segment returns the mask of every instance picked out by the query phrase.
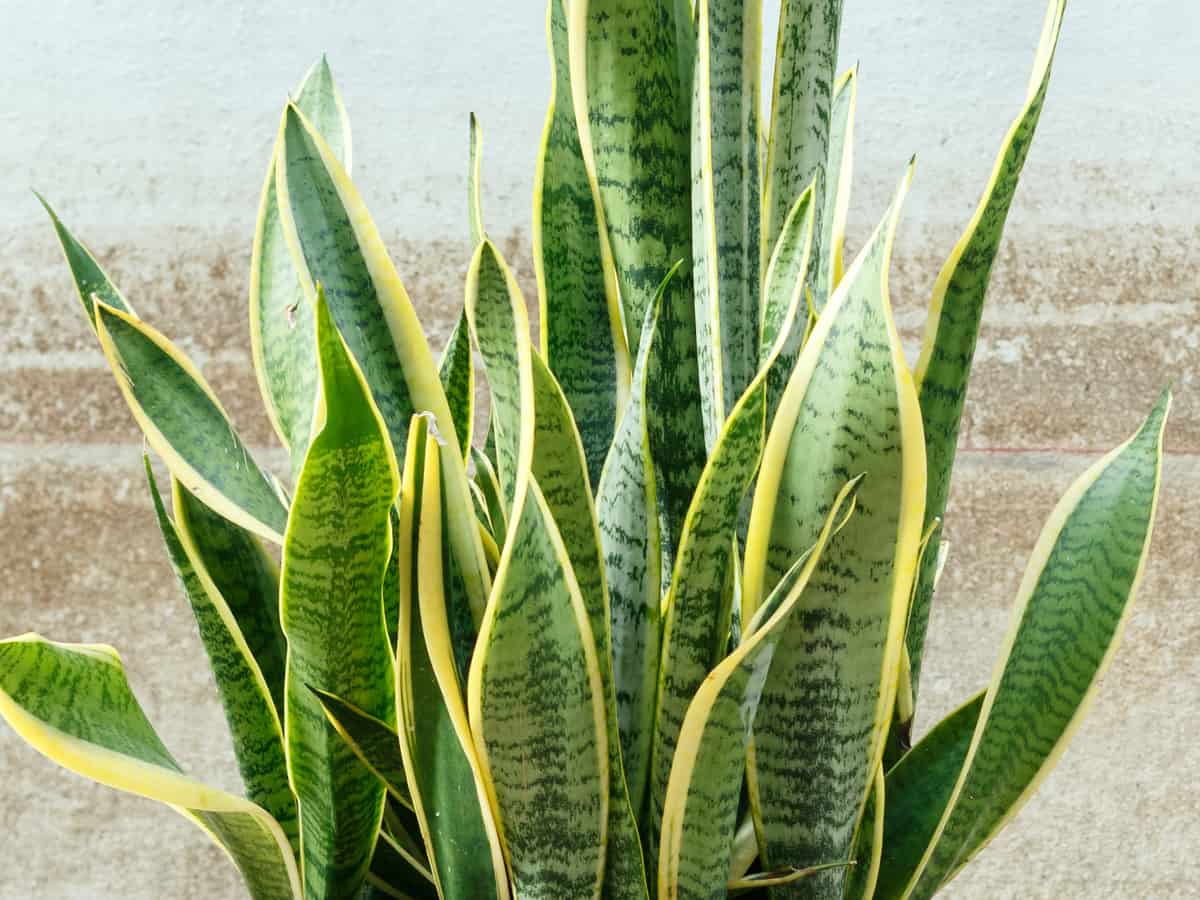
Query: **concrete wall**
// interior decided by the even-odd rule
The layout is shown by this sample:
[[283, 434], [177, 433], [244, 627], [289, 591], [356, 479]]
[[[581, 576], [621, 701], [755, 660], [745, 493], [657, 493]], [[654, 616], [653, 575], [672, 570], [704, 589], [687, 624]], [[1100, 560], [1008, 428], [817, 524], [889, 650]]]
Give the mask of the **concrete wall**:
[[[356, 175], [431, 332], [444, 336], [465, 269], [465, 114], [478, 111], [486, 129], [487, 222], [528, 277], [528, 216], [532, 166], [547, 88], [540, 4], [498, 13], [498, 3], [193, 3], [165, 0], [134, 12], [110, 3], [9, 2], [0, 9], [0, 521], [0, 635], [34, 629], [60, 639], [109, 641], [121, 648], [149, 715], [192, 773], [229, 788], [238, 784], [219, 709], [187, 609], [167, 569], [138, 470], [141, 442], [82, 320], [50, 231], [27, 187], [38, 186], [97, 251], [134, 303], [200, 361], [244, 434], [256, 447], [274, 446], [251, 375], [243, 305], [253, 213], [281, 101], [313, 57], [328, 50], [355, 123]], [[986, 680], [1027, 551], [1058, 494], [1100, 452], [1126, 437], [1167, 379], [1178, 386], [1155, 549], [1123, 648], [1076, 743], [1038, 797], [947, 893], [962, 898], [1194, 897], [1199, 841], [1200, 626], [1193, 524], [1200, 518], [1200, 411], [1194, 398], [1200, 353], [1196, 149], [1200, 142], [1194, 87], [1200, 80], [1200, 8], [1183, 0], [1093, 0], [1070, 9], [1049, 101], [993, 282], [946, 532], [954, 546], [934, 620], [923, 717], [927, 724]], [[979, 3], [848, 0], [842, 62], [863, 62], [851, 242], [861, 241], [910, 153], [921, 158], [900, 241], [893, 290], [905, 339], [914, 347], [933, 275], [972, 208], [1005, 127], [1020, 103], [1042, 12], [1042, 0]], [[172, 813], [60, 773], [0, 727], [0, 898], [236, 897], [240, 888], [219, 852]]]

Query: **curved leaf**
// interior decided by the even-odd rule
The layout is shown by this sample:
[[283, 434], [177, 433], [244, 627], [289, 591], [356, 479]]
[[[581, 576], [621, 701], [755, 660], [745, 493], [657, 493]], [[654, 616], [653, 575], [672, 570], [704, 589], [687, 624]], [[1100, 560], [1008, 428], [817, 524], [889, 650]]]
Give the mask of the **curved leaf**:
[[[213, 672], [232, 739], [235, 756], [249, 799], [272, 815], [288, 837], [294, 851], [298, 851], [298, 816], [296, 800], [289, 785], [282, 726], [268, 685], [236, 617], [199, 556], [186, 530], [169, 519], [151, 470], [148, 456], [143, 459], [158, 523], [173, 567], [187, 596]], [[176, 485], [176, 499], [182, 493]]]
[[[782, 637], [760, 703], [748, 773], [751, 802], [760, 834], [764, 868], [803, 867], [850, 858], [854, 833], [882, 755], [883, 740], [893, 707], [905, 616], [920, 541], [925, 468], [916, 396], [890, 309], [886, 278], [898, 216], [912, 169], [903, 178], [890, 209], [823, 312], [796, 365], [770, 431], [754, 497], [745, 552], [743, 615], [746, 622], [792, 561], [813, 541], [825, 511], [848, 472], [869, 473], [857, 499], [862, 511], [831, 544], [797, 615]], [[826, 871], [777, 891], [781, 896], [840, 897], [845, 871]]]
[[300, 900], [301, 888], [295, 860], [284, 832], [268, 813], [251, 802], [210, 787], [185, 775], [155, 732], [130, 689], [119, 657], [110, 646], [54, 643], [34, 634], [0, 641], [0, 715], [35, 749], [64, 768], [111, 787], [166, 803], [196, 823], [226, 851], [240, 871], [254, 900]]
[[628, 399], [631, 366], [612, 259], [584, 161], [573, 105], [565, 0], [548, 0], [547, 35], [551, 59], [552, 91], [544, 127], [534, 186], [533, 256], [540, 306], [540, 350], [567, 398], [584, 445], [591, 485], [596, 486], [615, 431], [616, 420]]
[[281, 544], [289, 513], [269, 476], [255, 463], [208, 384], [190, 360], [161, 333], [127, 313], [97, 301], [95, 308], [97, 336], [121, 391], [148, 443], [187, 489], [220, 515], [260, 536]]
[[400, 745], [400, 737], [391, 725], [330, 693], [313, 688], [313, 691], [330, 723], [363, 764], [375, 774], [393, 797], [411, 810], [413, 803], [407, 782]]
[[[935, 282], [921, 354], [915, 369], [927, 450], [928, 480], [925, 523], [943, 517], [957, 445], [961, 417], [992, 264], [999, 247], [1003, 228], [1044, 103], [1066, 0], [1050, 0], [1025, 105], [1008, 130], [978, 207]], [[918, 691], [923, 651], [933, 593], [933, 577], [938, 553], [928, 553], [920, 572], [906, 639], [912, 667], [914, 695]], [[936, 550], [942, 536], [937, 536], [932, 549]]]
[[[288, 248], [281, 220], [275, 185], [278, 147], [274, 149], [261, 195], [252, 252], [249, 294], [249, 316], [252, 354], [255, 372], [268, 416], [278, 436], [291, 453], [293, 477], [297, 474], [311, 435], [311, 423], [317, 390], [317, 369], [311, 300], [306, 298]], [[296, 92], [296, 104], [319, 131], [349, 172], [351, 145], [349, 121], [324, 56], [311, 67]]]
[[63, 224], [45, 198], [35, 192], [37, 198], [51, 219], [71, 274], [80, 301], [91, 325], [95, 329], [95, 301], [99, 300], [111, 307], [136, 317], [135, 312], [87, 247], [75, 237]]
[[330, 692], [387, 723], [395, 716], [391, 646], [384, 616], [382, 589], [392, 545], [390, 511], [398, 489], [398, 474], [385, 425], [364, 378], [332, 320], [322, 292], [317, 291], [315, 326], [321, 385], [314, 420], [314, 433], [301, 468], [286, 533], [281, 574], [281, 621], [288, 643], [286, 686], [286, 734], [290, 777], [300, 803], [303, 872], [307, 898], [348, 897], [359, 890], [367, 872], [383, 810], [384, 789], [332, 727], [312, 689]]

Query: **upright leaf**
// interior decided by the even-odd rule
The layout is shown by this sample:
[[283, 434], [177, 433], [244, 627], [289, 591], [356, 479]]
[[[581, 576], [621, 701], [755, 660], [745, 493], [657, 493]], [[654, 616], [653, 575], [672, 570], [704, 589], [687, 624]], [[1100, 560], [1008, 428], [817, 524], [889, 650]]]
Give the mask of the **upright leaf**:
[[[278, 144], [273, 150], [261, 196], [252, 251], [249, 296], [249, 316], [252, 354], [259, 386], [270, 421], [291, 455], [293, 477], [297, 474], [311, 435], [311, 422], [317, 390], [317, 369], [311, 300], [306, 297], [286, 242], [275, 188]], [[294, 95], [296, 104], [320, 132], [343, 165], [350, 171], [351, 141], [349, 121], [324, 56], [311, 67]]]
[[469, 458], [472, 443], [475, 413], [475, 377], [469, 327], [466, 321], [465, 310], [461, 310], [443, 351], [439, 364], [439, 375], [447, 400], [455, 432], [455, 439], [464, 452], [464, 459]]
[[758, 157], [762, 15], [761, 0], [699, 0], [696, 9], [697, 42], [692, 97], [691, 139], [693, 272], [696, 310], [698, 366], [707, 446], [712, 450], [726, 417], [757, 373], [761, 238], [760, 161]]
[[54, 227], [65, 259], [71, 272], [76, 291], [91, 326], [95, 329], [95, 299], [136, 318], [136, 313], [87, 247], [75, 237], [60, 220], [54, 210], [43, 197], [35, 192], [36, 196], [49, 216]]
[[330, 723], [365, 766], [372, 771], [394, 798], [405, 806], [411, 808], [413, 804], [404, 767], [399, 735], [392, 726], [330, 693], [313, 689]]
[[384, 422], [363, 375], [334, 324], [322, 293], [318, 290], [314, 319], [321, 382], [312, 438], [300, 472], [285, 538], [281, 579], [281, 621], [288, 640], [286, 726], [289, 771], [300, 805], [304, 883], [308, 899], [357, 897], [367, 871], [383, 811], [384, 787], [335, 732], [312, 688], [332, 693], [387, 724], [395, 720], [392, 656], [381, 592], [392, 545], [390, 511], [398, 489], [398, 474]]
[[193, 363], [162, 334], [129, 314], [98, 301], [95, 308], [97, 336], [126, 402], [149, 444], [183, 485], [213, 510], [238, 525], [275, 542], [282, 542], [288, 512], [271, 478], [254, 461], [213, 392]]
[[856, 479], [845, 486], [832, 503], [815, 545], [786, 573], [749, 628], [750, 637], [714, 670], [697, 692], [684, 720], [678, 748], [671, 766], [664, 810], [658, 878], [658, 899], [699, 898], [718, 900], [727, 896], [726, 882], [730, 870], [747, 744], [770, 668], [785, 630], [820, 560], [827, 541], [853, 509], [853, 495], [861, 479]]
[[943, 816], [904, 896], [924, 899], [949, 882], [1020, 809], [1054, 766], [1078, 726], [1114, 654], [1146, 561], [1161, 477], [1163, 432], [1172, 397], [1165, 390], [1150, 414], [1131, 439], [1101, 459], [1069, 488], [1040, 534], [1022, 580], [1010, 629], [982, 706], [966, 757]]
[[518, 898], [599, 898], [605, 866], [610, 771], [602, 677], [589, 619], [562, 540], [534, 479], [528, 480], [514, 507], [509, 537], [480, 635], [480, 648], [473, 660], [468, 691], [472, 728], [500, 826]]
[[241, 872], [253, 900], [300, 900], [301, 888], [296, 863], [284, 832], [268, 813], [251, 802], [200, 783], [184, 774], [151, 726], [129, 686], [119, 657], [110, 646], [54, 643], [32, 634], [0, 641], [0, 714], [26, 742], [51, 760], [76, 773], [106, 785], [165, 803], [191, 820], [224, 849]]
[[470, 242], [473, 249], [486, 238], [486, 231], [483, 220], [482, 203], [482, 130], [475, 115], [471, 112], [469, 120], [468, 205], [468, 217]]
[[548, 0], [547, 34], [551, 60], [552, 85], [534, 184], [533, 256], [539, 296], [541, 352], [565, 393], [583, 442], [591, 485], [596, 486], [613, 437], [616, 420], [628, 397], [631, 365], [622, 319], [615, 272], [597, 201], [588, 178], [573, 107], [565, 0]]
[[400, 748], [416, 816], [440, 895], [447, 900], [471, 900], [489, 897], [506, 900], [509, 895], [502, 851], [470, 730], [449, 629], [443, 535], [445, 528], [438, 448], [427, 417], [418, 416], [410, 427], [400, 499], [399, 549], [400, 621], [396, 676], [397, 716], [401, 741]]
[[[833, 541], [796, 618], [780, 638], [756, 719], [748, 778], [766, 869], [797, 868], [849, 859], [856, 827], [882, 755], [882, 741], [893, 707], [905, 616], [920, 541], [925, 467], [916, 396], [890, 309], [886, 278], [898, 217], [912, 169], [903, 178], [889, 211], [823, 312], [796, 365], [770, 431], [757, 484], [746, 543], [743, 612], [745, 622], [799, 554], [811, 544], [846, 473], [868, 473], [857, 499], [861, 511]], [[845, 873], [835, 868], [775, 890], [780, 896], [840, 897]]]
[[277, 153], [276, 186], [283, 230], [306, 297], [313, 300], [318, 282], [323, 286], [331, 315], [364, 375], [385, 422], [394, 448], [403, 446], [412, 413], [426, 411], [434, 415], [439, 433], [448, 440], [440, 448], [449, 490], [451, 545], [473, 608], [480, 616], [491, 583], [475, 518], [461, 448], [448, 436], [458, 434], [434, 360], [418, 319], [376, 227], [349, 176], [330, 147], [296, 106], [290, 104], [283, 116]]
[[146, 456], [146, 470], [158, 523], [173, 567], [188, 598], [214, 676], [231, 735], [235, 756], [249, 799], [272, 815], [286, 834], [294, 852], [298, 850], [298, 817], [296, 800], [289, 785], [282, 726], [267, 683], [235, 615], [218, 588], [185, 531], [168, 517]]
[[[1034, 135], [1046, 94], [1066, 0], [1050, 0], [1025, 104], [1008, 130], [978, 207], [935, 282], [921, 354], [915, 370], [927, 448], [928, 480], [926, 522], [943, 517], [957, 445], [961, 417], [990, 274], [1019, 178]], [[933, 577], [938, 553], [929, 552], [922, 566], [906, 637], [912, 668], [914, 695], [918, 691], [925, 639], [933, 593]], [[942, 535], [936, 535], [932, 550], [936, 550]]]
[[826, 182], [820, 219], [821, 233], [816, 240], [819, 250], [812, 284], [815, 310], [822, 310], [843, 274], [843, 254], [844, 236], [851, 189], [853, 162], [853, 132], [857, 93], [857, 65], [840, 77], [834, 87], [831, 109]]
[[821, 219], [826, 191], [826, 165], [829, 157], [830, 111], [842, 12], [842, 0], [783, 0], [778, 29], [767, 154], [764, 171], [763, 206], [763, 259], [767, 258], [774, 247], [794, 200], [810, 182], [814, 182], [818, 216], [815, 252], [818, 259], [823, 251], [820, 243]]

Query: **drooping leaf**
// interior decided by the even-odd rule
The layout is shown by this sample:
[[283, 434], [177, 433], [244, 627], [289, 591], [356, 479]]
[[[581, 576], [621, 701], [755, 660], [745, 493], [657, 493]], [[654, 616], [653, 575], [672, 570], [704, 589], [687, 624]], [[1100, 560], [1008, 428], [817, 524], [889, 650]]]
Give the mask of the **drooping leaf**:
[[[957, 445], [962, 412], [991, 269], [1001, 240], [1003, 229], [1048, 89], [1050, 73], [1065, 8], [1065, 0], [1050, 0], [1025, 104], [1009, 128], [978, 207], [935, 281], [921, 353], [915, 371], [927, 449], [928, 483], [926, 522], [943, 517]], [[912, 667], [914, 696], [918, 693], [923, 651], [933, 594], [933, 575], [938, 553], [930, 552], [924, 558], [906, 637]], [[943, 536], [934, 537], [934, 551]]]
[[772, 252], [794, 200], [808, 184], [813, 183], [818, 221], [813, 253], [818, 259], [825, 250], [819, 245], [826, 190], [825, 168], [829, 157], [830, 111], [842, 12], [842, 0], [783, 0], [779, 21], [763, 192], [763, 259]]
[[696, 309], [698, 365], [707, 447], [712, 450], [725, 420], [756, 374], [760, 307], [760, 161], [758, 157], [761, 53], [761, 0], [698, 0], [696, 7], [697, 40], [692, 97], [691, 137], [693, 278]]
[[187, 596], [213, 673], [229, 728], [237, 763], [250, 800], [268, 812], [279, 824], [295, 852], [298, 848], [298, 817], [296, 799], [289, 784], [281, 722], [268, 685], [235, 616], [191, 542], [189, 533], [172, 521], [166, 512], [147, 458], [143, 459], [159, 526], [171, 563]]
[[472, 662], [468, 692], [472, 729], [501, 830], [517, 897], [599, 897], [605, 865], [610, 770], [603, 685], [589, 618], [561, 538], [535, 480], [529, 478], [514, 505], [510, 534], [480, 636], [480, 647]]
[[850, 518], [861, 477], [845, 485], [831, 504], [815, 543], [782, 578], [748, 629], [749, 637], [717, 667], [699, 689], [686, 714], [671, 769], [664, 807], [658, 875], [658, 897], [662, 900], [697, 898], [712, 900], [725, 897], [740, 796], [750, 730], [758, 714], [761, 695], [779, 645], [833, 532]]
[[1078, 726], [1114, 654], [1146, 561], [1161, 477], [1163, 432], [1172, 397], [1166, 390], [1135, 435], [1095, 464], [1068, 489], [1040, 534], [1022, 580], [1008, 637], [997, 663], [963, 765], [931, 843], [919, 863], [904, 896], [925, 899], [948, 882], [1013, 817], [1054, 766]]
[[285, 537], [281, 575], [281, 621], [288, 643], [285, 722], [289, 769], [300, 807], [304, 880], [307, 898], [354, 897], [366, 875], [383, 811], [384, 788], [329, 723], [313, 688], [331, 693], [388, 724], [395, 718], [392, 652], [384, 616], [382, 589], [392, 545], [390, 511], [398, 489], [398, 475], [385, 424], [363, 375], [334, 324], [322, 292], [317, 291], [315, 325], [320, 383], [313, 435], [300, 471]]
[[68, 230], [45, 199], [35, 192], [35, 194], [52, 221], [79, 298], [91, 326], [95, 329], [95, 299], [116, 309], [136, 317], [135, 312], [87, 247]]
[[[781, 637], [760, 703], [748, 773], [751, 802], [762, 838], [763, 868], [802, 867], [850, 858], [855, 829], [881, 759], [884, 737], [893, 707], [906, 609], [920, 541], [925, 469], [917, 398], [892, 316], [887, 291], [887, 271], [900, 208], [911, 177], [910, 166], [885, 217], [821, 315], [797, 363], [769, 433], [755, 492], [745, 550], [743, 615], [746, 622], [789, 565], [813, 541], [828, 506], [847, 474], [868, 473], [857, 499], [862, 512], [832, 542], [799, 611]], [[782, 897], [840, 897], [845, 870], [829, 870], [775, 891]]]
[[406, 807], [412, 808], [413, 804], [407, 781], [400, 745], [400, 737], [391, 725], [332, 694], [318, 689], [312, 689], [330, 723], [364, 765], [374, 773], [393, 797]]
[[278, 823], [264, 810], [247, 800], [215, 789], [186, 776], [153, 729], [130, 688], [119, 657], [111, 647], [101, 645], [57, 644], [33, 634], [0, 641], [0, 715], [35, 749], [64, 768], [108, 786], [166, 803], [194, 822], [227, 852], [240, 871], [254, 900], [300, 900], [300, 879], [290, 845]]
[[646, 898], [648, 889], [639, 836], [625, 776], [612, 668], [611, 607], [602, 555], [602, 544], [581, 441], [564, 394], [540, 355], [531, 354], [535, 404], [535, 430], [532, 472], [562, 539], [588, 617], [601, 675], [609, 762], [609, 812], [604, 890], [605, 898]]
[[286, 643], [279, 621], [279, 573], [277, 563], [266, 551], [258, 538], [213, 511], [187, 490], [178, 479], [172, 478], [172, 501], [176, 529], [180, 539], [197, 562], [197, 568], [204, 568], [235, 621], [250, 653], [262, 675], [278, 715], [283, 716]]
[[393, 447], [402, 447], [412, 413], [430, 411], [445, 442], [440, 446], [450, 505], [451, 545], [473, 608], [480, 616], [491, 582], [474, 518], [464, 461], [450, 408], [431, 352], [409, 298], [360, 195], [333, 151], [296, 105], [289, 105], [283, 116], [277, 148], [276, 188], [283, 230], [306, 297], [312, 302], [319, 282], [323, 287], [331, 314], [364, 375], [387, 426]]
[[121, 391], [149, 445], [187, 489], [215, 511], [232, 522], [276, 543], [282, 543], [288, 512], [270, 477], [255, 463], [205, 379], [187, 357], [161, 333], [127, 313], [98, 301], [95, 307], [97, 336]]
[[552, 72], [552, 93], [544, 127], [534, 188], [533, 257], [539, 295], [541, 352], [567, 398], [583, 442], [591, 485], [596, 486], [613, 437], [616, 421], [628, 398], [631, 366], [617, 290], [616, 276], [597, 198], [588, 179], [573, 107], [565, 0], [548, 0], [547, 30]]
[[449, 629], [443, 535], [441, 459], [427, 416], [417, 416], [409, 429], [400, 499], [399, 549], [400, 621], [396, 676], [396, 693], [401, 752], [416, 815], [432, 871], [444, 900], [469, 900], [491, 897], [505, 900], [509, 897], [503, 854], [470, 730]]
[[[317, 390], [317, 368], [311, 299], [306, 298], [288, 248], [282, 225], [275, 184], [278, 147], [273, 150], [261, 196], [252, 251], [249, 297], [250, 336], [255, 371], [269, 419], [291, 456], [293, 477], [297, 474], [311, 435], [311, 422]], [[311, 67], [294, 95], [296, 103], [349, 172], [351, 159], [351, 138], [349, 121], [326, 58], [322, 57]]]

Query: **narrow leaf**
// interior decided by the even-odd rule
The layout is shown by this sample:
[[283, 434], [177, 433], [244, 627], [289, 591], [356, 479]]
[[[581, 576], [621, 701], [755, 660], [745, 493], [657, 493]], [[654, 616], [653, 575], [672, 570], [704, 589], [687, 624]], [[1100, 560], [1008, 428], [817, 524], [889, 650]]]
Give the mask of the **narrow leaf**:
[[482, 130], [475, 114], [471, 112], [469, 122], [468, 204], [469, 237], [473, 248], [486, 239], [486, 230], [484, 226], [482, 208], [481, 168], [482, 164]]
[[51, 760], [76, 773], [106, 785], [168, 804], [195, 823], [226, 851], [240, 871], [254, 900], [300, 900], [301, 888], [296, 863], [284, 832], [268, 813], [251, 802], [200, 783], [185, 774], [158, 737], [130, 689], [119, 657], [110, 646], [54, 643], [32, 634], [0, 641], [0, 714], [26, 742]]
[[346, 897], [358, 891], [366, 875], [383, 811], [384, 789], [330, 725], [312, 688], [330, 692], [386, 723], [395, 717], [391, 648], [384, 616], [382, 589], [392, 543], [390, 510], [398, 489], [398, 475], [386, 428], [363, 375], [333, 323], [322, 293], [318, 291], [314, 318], [321, 380], [312, 438], [302, 466], [287, 527], [281, 576], [281, 621], [288, 640], [286, 726], [289, 770], [300, 804], [304, 880], [307, 898]]
[[812, 285], [815, 309], [820, 313], [843, 275], [843, 244], [851, 189], [853, 162], [853, 136], [854, 118], [857, 99], [857, 65], [842, 75], [834, 87], [830, 116], [830, 127], [823, 208], [820, 215], [821, 233], [815, 242], [819, 248]]
[[130, 315], [98, 301], [96, 308], [96, 326], [100, 344], [130, 409], [149, 443], [171, 472], [192, 493], [219, 514], [254, 533], [280, 544], [289, 514], [270, 477], [253, 460], [208, 384], [193, 363], [161, 333]]
[[410, 810], [413, 805], [401, 752], [399, 735], [391, 725], [328, 692], [312, 689], [330, 723], [364, 765], [374, 773], [393, 797]]
[[90, 324], [95, 328], [95, 300], [135, 317], [135, 312], [86, 246], [74, 237], [60, 220], [54, 210], [43, 197], [35, 192], [36, 196], [51, 219], [72, 277], [80, 301]]
[[460, 314], [443, 351], [439, 365], [439, 376], [447, 399], [456, 439], [464, 454], [464, 459], [469, 458], [472, 443], [475, 413], [475, 377], [469, 327], [464, 309]]
[[[1050, 0], [1025, 104], [1008, 130], [978, 207], [935, 282], [921, 354], [915, 370], [927, 449], [928, 479], [926, 523], [944, 515], [964, 402], [991, 269], [1014, 194], [1044, 104], [1066, 0]], [[914, 695], [918, 692], [924, 645], [933, 594], [934, 567], [938, 553], [926, 554], [908, 627], [906, 639], [912, 666]], [[935, 537], [934, 551], [942, 538]]]

